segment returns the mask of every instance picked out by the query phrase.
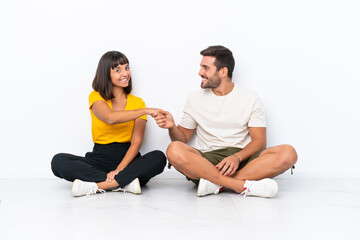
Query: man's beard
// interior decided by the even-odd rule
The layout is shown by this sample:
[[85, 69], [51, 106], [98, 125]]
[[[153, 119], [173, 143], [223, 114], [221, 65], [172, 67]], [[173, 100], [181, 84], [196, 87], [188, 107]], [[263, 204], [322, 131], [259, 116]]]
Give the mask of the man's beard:
[[207, 83], [205, 85], [202, 81], [201, 86], [201, 88], [205, 89], [208, 88], [217, 88], [221, 83], [221, 79], [219, 78], [212, 79], [206, 78], [203, 76], [200, 77], [207, 79]]

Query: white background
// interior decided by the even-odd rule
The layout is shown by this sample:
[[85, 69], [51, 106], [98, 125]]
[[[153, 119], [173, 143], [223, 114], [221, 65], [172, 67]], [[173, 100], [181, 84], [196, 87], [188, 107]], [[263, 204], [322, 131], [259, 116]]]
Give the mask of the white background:
[[[296, 171], [315, 171], [334, 176], [340, 173], [359, 173], [360, 161], [358, 156], [360, 121], [359, 105], [360, 55], [360, 4], [355, 0], [251, 1], [214, 1], [210, 0], [186, 1], [99, 1], [91, 0], [81, 1], [16, 0], [0, 2], [0, 101], [0, 178], [45, 178], [53, 176], [50, 167], [51, 157], [60, 151], [81, 155], [92, 149], [90, 118], [88, 107], [88, 96], [99, 59], [108, 50], [117, 50], [126, 54], [130, 61], [134, 85], [133, 94], [142, 97], [148, 107], [158, 107], [172, 112], [176, 121], [180, 120], [182, 108], [189, 93], [200, 88], [200, 78], [197, 74], [201, 57], [199, 52], [210, 45], [224, 45], [233, 51], [236, 63], [233, 81], [257, 92], [265, 104], [267, 111], [269, 147], [287, 142], [297, 149], [299, 157]], [[170, 141], [166, 131], [157, 127], [153, 120], [149, 119], [141, 153], [156, 149], [165, 150]]]

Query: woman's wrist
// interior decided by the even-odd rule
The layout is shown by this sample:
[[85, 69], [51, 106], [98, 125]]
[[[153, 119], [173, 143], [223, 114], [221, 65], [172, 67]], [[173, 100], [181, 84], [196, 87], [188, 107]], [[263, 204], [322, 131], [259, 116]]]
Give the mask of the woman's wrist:
[[145, 111], [143, 112], [145, 116], [146, 115], [150, 115], [151, 113], [151, 109], [147, 108], [142, 109]]
[[123, 170], [124, 168], [120, 166], [118, 166], [115, 171], [119, 172]]

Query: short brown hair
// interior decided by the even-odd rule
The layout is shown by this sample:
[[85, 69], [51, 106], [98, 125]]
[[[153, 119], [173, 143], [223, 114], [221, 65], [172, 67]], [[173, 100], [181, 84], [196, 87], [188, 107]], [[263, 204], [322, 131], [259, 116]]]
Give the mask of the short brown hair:
[[[98, 64], [98, 65], [95, 77], [92, 83], [92, 86], [95, 91], [98, 91], [101, 96], [106, 100], [114, 98], [113, 91], [113, 86], [110, 75], [110, 70], [120, 65], [129, 64], [127, 57], [123, 53], [116, 51], [109, 51], [102, 56]], [[125, 93], [128, 94], [132, 91], [132, 82], [130, 77], [128, 86], [124, 90]]]
[[228, 70], [228, 77], [232, 79], [232, 75], [235, 65], [235, 61], [231, 51], [227, 48], [223, 46], [217, 45], [215, 46], [210, 46], [199, 53], [203, 56], [210, 56], [215, 57], [215, 61], [214, 63], [217, 68], [218, 71], [225, 66]]

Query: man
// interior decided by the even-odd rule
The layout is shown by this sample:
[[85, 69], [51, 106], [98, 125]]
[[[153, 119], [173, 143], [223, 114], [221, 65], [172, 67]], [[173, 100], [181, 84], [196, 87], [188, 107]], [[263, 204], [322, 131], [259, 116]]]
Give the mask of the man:
[[[167, 156], [170, 164], [198, 185], [197, 196], [204, 196], [210, 194], [216, 194], [224, 187], [246, 195], [262, 197], [274, 197], [278, 191], [278, 185], [272, 178], [284, 172], [293, 166], [297, 160], [297, 154], [293, 147], [288, 145], [281, 145], [265, 149], [266, 145], [266, 125], [263, 105], [256, 94], [232, 82], [232, 74], [235, 64], [232, 52], [223, 46], [211, 46], [200, 52], [203, 57], [200, 66], [201, 85], [202, 89], [190, 95], [184, 107], [184, 114], [178, 126], [176, 126], [173, 117], [169, 112], [161, 110], [155, 119], [159, 127], [168, 129], [172, 142], [167, 149]], [[186, 144], [195, 133], [194, 149]]]

